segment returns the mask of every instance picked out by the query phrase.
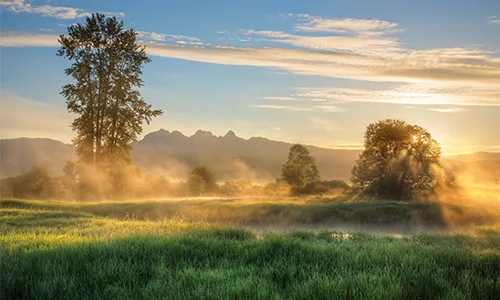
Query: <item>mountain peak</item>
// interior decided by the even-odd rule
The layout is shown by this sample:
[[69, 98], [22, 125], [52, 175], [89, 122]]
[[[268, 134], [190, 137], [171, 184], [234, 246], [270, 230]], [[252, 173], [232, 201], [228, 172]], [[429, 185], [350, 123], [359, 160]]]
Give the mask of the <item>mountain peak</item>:
[[156, 137], [154, 138], [166, 136], [170, 134], [170, 132], [162, 128], [163, 129], [161, 129], [157, 131], [151, 132], [145, 135], [144, 138], [145, 139], [150, 139], [152, 137]]
[[171, 135], [174, 136], [178, 136], [185, 137], [185, 136], [182, 132], [175, 130], [171, 132]]
[[224, 135], [224, 138], [233, 138], [237, 137], [234, 131], [230, 130]]
[[210, 131], [198, 130], [197, 130], [195, 134], [190, 137], [199, 138], [210, 138], [215, 137]]

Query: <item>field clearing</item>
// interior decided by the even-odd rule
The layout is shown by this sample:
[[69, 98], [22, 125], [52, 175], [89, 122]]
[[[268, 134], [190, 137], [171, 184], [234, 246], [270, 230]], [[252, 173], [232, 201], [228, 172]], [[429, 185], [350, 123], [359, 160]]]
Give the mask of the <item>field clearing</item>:
[[97, 216], [119, 219], [162, 220], [166, 218], [179, 217], [192, 221], [199, 221], [216, 224], [247, 226], [297, 226], [329, 226], [382, 227], [396, 225], [400, 228], [413, 228], [426, 227], [440, 229], [466, 230], [473, 226], [496, 224], [500, 217], [500, 200], [486, 198], [483, 202], [465, 203], [411, 202], [382, 200], [362, 201], [346, 201], [340, 197], [333, 198], [315, 197], [242, 197], [238, 198], [202, 197], [198, 198], [177, 198], [150, 200], [109, 201], [91, 202], [49, 201], [7, 199], [1, 200], [0, 207], [58, 211], [82, 212]]
[[[348, 202], [303, 198], [299, 204], [285, 198], [272, 202], [255, 199], [170, 199], [163, 201], [115, 201], [88, 203], [26, 200], [0, 200], [0, 293], [4, 299], [60, 299], [64, 298], [133, 299], [219, 299], [223, 298], [284, 299], [495, 299], [500, 293], [500, 227], [497, 222], [498, 211], [490, 209], [487, 215], [478, 208], [456, 205], [451, 208], [461, 219], [470, 221], [466, 231], [454, 232], [440, 213], [450, 210], [448, 204], [383, 201]], [[405, 234], [381, 235], [342, 229], [339, 224], [359, 224], [364, 218], [370, 221], [369, 226], [393, 226]], [[404, 228], [415, 228], [440, 222], [447, 233], [431, 233], [420, 230], [405, 232]], [[419, 224], [415, 225], [415, 212], [419, 212]], [[183, 216], [189, 209], [194, 209], [190, 216]], [[388, 224], [389, 215], [395, 216], [393, 222]]]

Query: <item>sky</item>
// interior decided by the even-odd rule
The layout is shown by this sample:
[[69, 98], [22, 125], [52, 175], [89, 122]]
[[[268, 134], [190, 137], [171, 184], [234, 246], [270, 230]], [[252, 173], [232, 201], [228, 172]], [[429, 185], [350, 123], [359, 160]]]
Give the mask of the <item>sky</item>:
[[500, 150], [500, 0], [391, 1], [387, 0], [357, 1], [310, 0], [266, 1], [128, 1], [0, 0], [1, 44], [0, 138], [45, 137], [70, 142], [74, 135], [69, 126], [74, 116], [67, 113], [64, 98], [60, 95], [61, 87], [72, 81], [63, 74], [71, 62], [56, 56], [58, 35], [67, 33], [67, 27], [84, 21], [94, 11], [121, 19], [127, 28], [134, 28], [152, 61], [143, 68], [144, 87], [140, 90], [144, 99], [165, 113], [144, 128], [144, 134], [159, 129], [178, 130], [189, 136], [199, 129], [208, 130], [218, 136], [232, 130], [242, 137], [262, 136], [271, 139], [338, 149], [361, 149], [366, 126], [383, 118], [402, 119], [425, 128], [439, 141], [445, 154]]

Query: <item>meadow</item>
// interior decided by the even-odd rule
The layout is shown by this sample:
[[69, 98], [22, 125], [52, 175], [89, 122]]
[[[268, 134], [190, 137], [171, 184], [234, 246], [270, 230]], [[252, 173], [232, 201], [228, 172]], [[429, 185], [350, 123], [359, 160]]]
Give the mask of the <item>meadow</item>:
[[332, 199], [283, 197], [270, 200], [265, 198], [201, 198], [131, 201], [77, 202], [4, 199], [0, 201], [0, 290], [1, 299], [275, 299], [496, 299], [500, 293], [500, 241], [499, 210], [475, 205], [423, 202], [374, 201], [352, 202]]

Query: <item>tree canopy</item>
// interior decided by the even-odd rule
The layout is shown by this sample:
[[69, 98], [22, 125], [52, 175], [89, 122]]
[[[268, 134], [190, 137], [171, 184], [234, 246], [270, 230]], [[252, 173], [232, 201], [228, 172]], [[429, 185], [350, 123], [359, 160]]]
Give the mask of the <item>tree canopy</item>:
[[136, 40], [137, 33], [133, 29], [125, 30], [122, 22], [113, 17], [107, 17], [103, 14], [98, 13], [86, 18], [86, 24], [76, 24], [69, 27], [67, 35], [60, 35], [59, 41], [61, 47], [56, 54], [73, 62], [71, 66], [65, 70], [65, 74], [71, 77], [75, 82], [63, 86], [61, 94], [65, 97], [68, 111], [77, 115], [70, 127], [77, 132], [77, 136], [73, 141], [78, 155], [81, 161], [101, 164], [105, 165], [119, 161], [128, 162], [130, 149], [130, 145], [142, 131], [142, 124], [151, 122], [152, 118], [162, 114], [162, 110], [155, 110], [142, 99], [138, 90], [143, 84], [141, 77], [143, 65], [151, 61], [145, 53], [145, 47], [138, 44]]
[[198, 166], [194, 167], [188, 177], [187, 185], [189, 190], [191, 194], [198, 195], [215, 191], [217, 187], [215, 176], [215, 173], [206, 166], [202, 165], [203, 166]]
[[315, 158], [312, 156], [307, 148], [299, 144], [295, 144], [290, 148], [287, 161], [282, 167], [282, 179], [292, 186], [293, 190], [298, 193], [306, 193], [311, 190], [320, 179], [319, 172], [315, 162]]
[[439, 144], [425, 128], [415, 125], [411, 125], [401, 120], [388, 119], [371, 124], [367, 127], [364, 138], [364, 149], [352, 170], [352, 181], [355, 187], [367, 194], [397, 199], [413, 199], [429, 196], [435, 192], [435, 188], [446, 180], [447, 175], [440, 163], [441, 149]]

